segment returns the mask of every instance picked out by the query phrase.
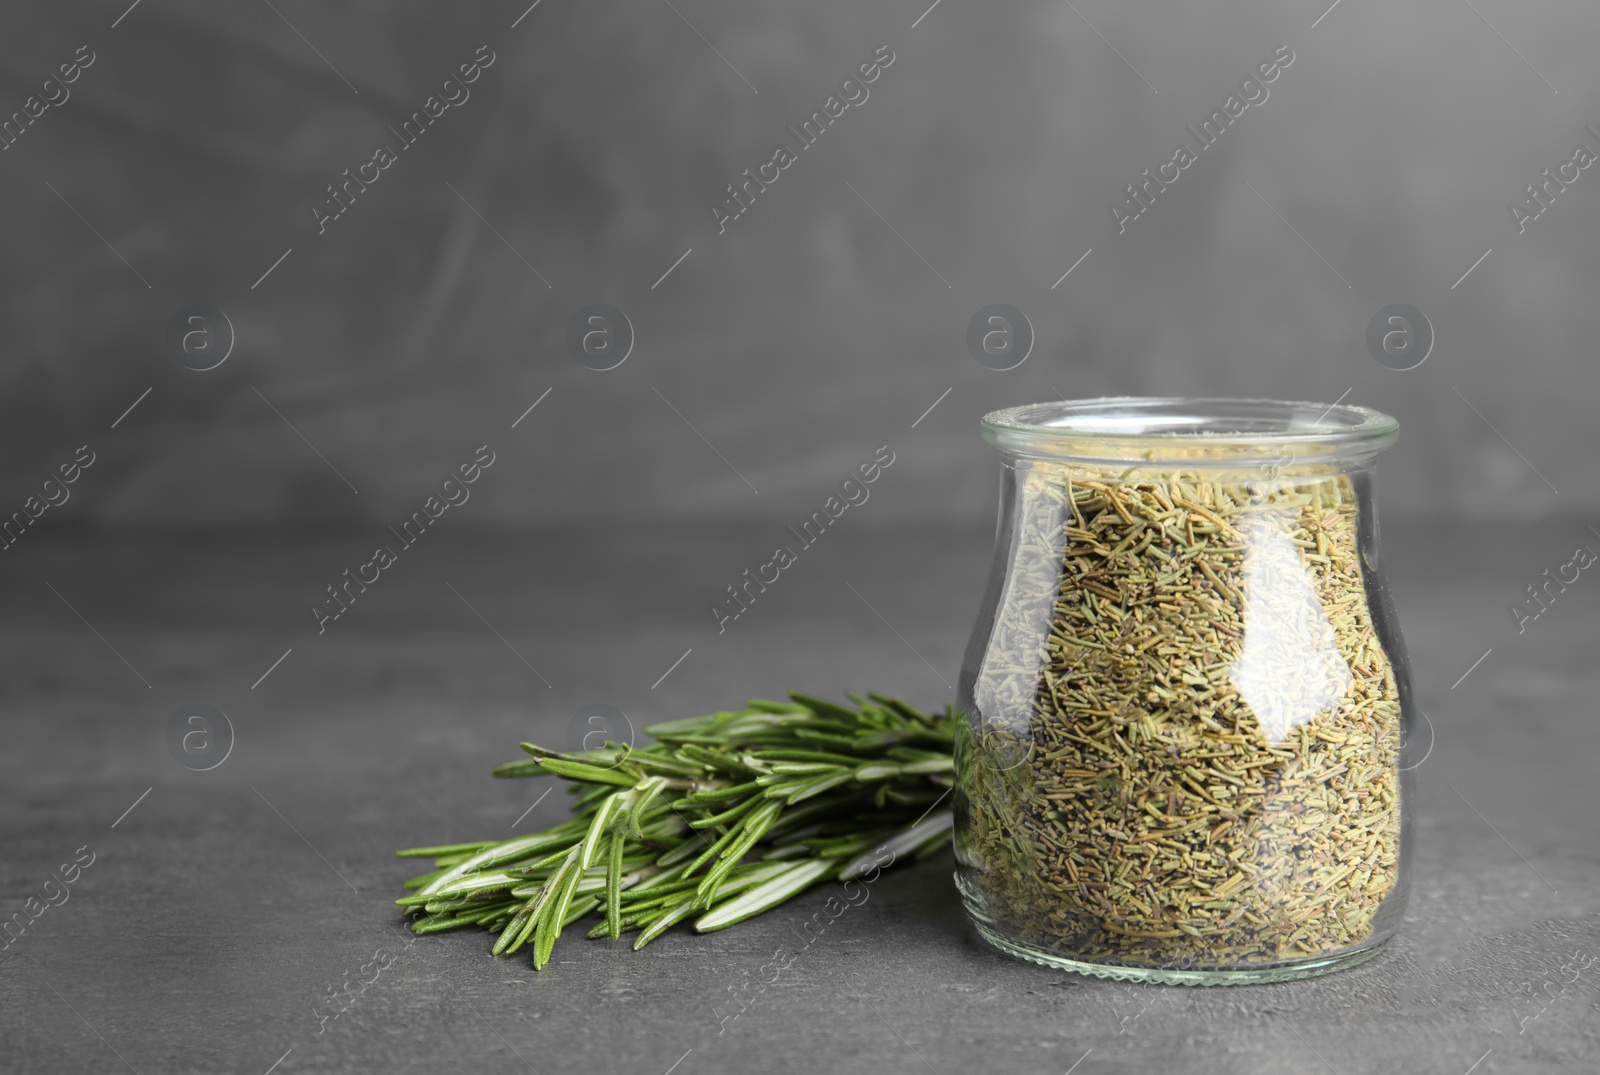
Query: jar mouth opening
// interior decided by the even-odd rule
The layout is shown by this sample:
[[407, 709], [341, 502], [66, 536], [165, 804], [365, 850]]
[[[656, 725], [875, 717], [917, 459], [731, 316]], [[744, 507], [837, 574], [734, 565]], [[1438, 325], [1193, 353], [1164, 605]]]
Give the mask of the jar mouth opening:
[[982, 420], [984, 438], [1004, 451], [1028, 457], [1111, 464], [1147, 461], [1252, 463], [1265, 460], [1284, 461], [1286, 453], [1302, 462], [1363, 462], [1391, 445], [1398, 436], [1398, 421], [1378, 411], [1354, 405], [1260, 399], [1152, 397], [1107, 397], [1028, 404], [990, 412]]

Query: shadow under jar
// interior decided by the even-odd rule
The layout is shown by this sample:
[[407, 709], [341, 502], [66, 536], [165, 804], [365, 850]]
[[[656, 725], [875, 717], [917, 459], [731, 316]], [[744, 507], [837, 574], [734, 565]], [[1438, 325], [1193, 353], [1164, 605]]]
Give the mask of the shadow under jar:
[[956, 762], [956, 880], [967, 911], [986, 940], [1009, 954], [1054, 967], [1111, 978], [1203, 985], [1274, 981], [1326, 973], [1369, 959], [1397, 928], [1406, 898], [1410, 832], [1406, 762], [1411, 695], [1404, 651], [1379, 559], [1370, 465], [1398, 436], [1394, 419], [1366, 408], [1256, 400], [1123, 398], [1031, 405], [989, 413], [982, 431], [1003, 457], [995, 563], [962, 668]]

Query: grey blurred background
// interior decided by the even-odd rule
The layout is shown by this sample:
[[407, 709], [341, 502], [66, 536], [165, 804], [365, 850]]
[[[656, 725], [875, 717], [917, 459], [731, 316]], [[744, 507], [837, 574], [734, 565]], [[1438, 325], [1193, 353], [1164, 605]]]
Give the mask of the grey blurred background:
[[[1245, 395], [1364, 403], [1397, 415], [1405, 433], [1385, 467], [1389, 516], [1530, 517], [1592, 508], [1599, 494], [1588, 418], [1597, 385], [1596, 202], [1587, 171], [1520, 235], [1506, 203], [1590, 137], [1600, 14], [1581, 4], [1507, 8], [1442, 0], [1382, 10], [1298, 5], [974, 4], [894, 4], [746, 5], [542, 2], [512, 31], [523, 4], [143, 2], [113, 30], [119, 3], [11, 4], [0, 17], [0, 113], [13, 110], [86, 43], [97, 60], [0, 159], [6, 214], [1, 504], [23, 499], [71, 446], [105, 446], [93, 480], [49, 521], [160, 527], [390, 522], [479, 443], [553, 388], [505, 468], [473, 493], [476, 525], [802, 515], [824, 486], [877, 443], [905, 442], [896, 517], [940, 522], [985, 513], [993, 461], [976, 439], [975, 418], [990, 408], [1067, 394]], [[886, 43], [897, 60], [744, 215], [719, 235], [707, 206]], [[1284, 43], [1296, 58], [1197, 164], [1119, 236], [1107, 208]], [[498, 58], [436, 124], [319, 236], [313, 212], [345, 169], [355, 169], [482, 44]], [[179, 367], [162, 343], [168, 317], [192, 301], [220, 307], [238, 333], [231, 358], [206, 374]], [[567, 319], [590, 301], [624, 309], [638, 337], [627, 363], [603, 375], [581, 367], [564, 348]], [[990, 301], [1022, 308], [1038, 334], [1028, 362], [1004, 374], [977, 365], [962, 339], [969, 316]], [[1362, 341], [1369, 317], [1394, 301], [1421, 308], [1438, 332], [1432, 356], [1403, 374], [1375, 364]], [[360, 491], [357, 497], [263, 404], [263, 395]], [[685, 424], [685, 418], [761, 493], [754, 495]], [[148, 386], [154, 391], [114, 433], [107, 427]], [[948, 387], [954, 390], [913, 435], [906, 428]], [[1561, 491], [1553, 498], [1506, 440]]]
[[[429, 1071], [470, 1062], [491, 1070], [762, 1071], [1264, 1071], [1560, 1072], [1592, 1069], [1600, 1052], [1594, 974], [1548, 994], [1573, 950], [1599, 956], [1597, 593], [1587, 571], [1522, 632], [1507, 608], [1585, 545], [1600, 551], [1596, 432], [1600, 171], [1584, 169], [1521, 234], [1507, 204], [1600, 137], [1599, 13], [1591, 5], [1468, 0], [1190, 6], [1137, 2], [733, 4], [724, 0], [550, 0], [463, 4], [25, 0], [0, 9], [0, 236], [0, 520], [62, 493], [48, 482], [86, 446], [94, 462], [0, 556], [0, 917], [15, 912], [73, 847], [100, 854], [76, 895], [0, 955], [0, 1069], [34, 1071]], [[1397, 416], [1403, 435], [1378, 468], [1385, 555], [1432, 748], [1417, 773], [1415, 890], [1405, 930], [1373, 964], [1324, 980], [1240, 991], [1138, 991], [1013, 963], [982, 947], [956, 909], [946, 858], [885, 875], [883, 894], [738, 1035], [718, 1035], [708, 1000], [815, 908], [797, 905], [712, 937], [670, 934], [642, 954], [574, 939], [546, 974], [487, 958], [479, 938], [429, 938], [336, 1034], [317, 1033], [306, 1009], [396, 930], [397, 847], [526, 833], [564, 818], [562, 798], [485, 775], [526, 737], [560, 746], [581, 707], [614, 704], [634, 726], [786, 691], [886, 690], [934, 706], [949, 698], [988, 568], [997, 468], [977, 418], [1001, 405], [1108, 394], [1243, 395], [1364, 404]], [[724, 631], [710, 609], [882, 445], [895, 454], [869, 495]], [[883, 47], [893, 64], [721, 234], [709, 207]], [[1295, 60], [1122, 234], [1108, 210], [1283, 45]], [[316, 607], [484, 444], [495, 460], [420, 541], [319, 634]], [[968, 352], [968, 320], [991, 302], [1020, 308], [1036, 335], [1026, 362], [997, 372]], [[1397, 372], [1368, 352], [1368, 322], [1395, 302], [1425, 313], [1437, 337], [1425, 363]], [[625, 362], [602, 373], [570, 353], [568, 322], [594, 302], [623, 310], [636, 338]], [[169, 321], [195, 303], [221, 310], [235, 337], [226, 361], [202, 372], [167, 343]], [[204, 772], [168, 748], [169, 721], [195, 703], [226, 713], [230, 754]], [[398, 158], [318, 234], [328, 188], [387, 144]], [[494, 56], [404, 151], [398, 128], [473, 57]]]

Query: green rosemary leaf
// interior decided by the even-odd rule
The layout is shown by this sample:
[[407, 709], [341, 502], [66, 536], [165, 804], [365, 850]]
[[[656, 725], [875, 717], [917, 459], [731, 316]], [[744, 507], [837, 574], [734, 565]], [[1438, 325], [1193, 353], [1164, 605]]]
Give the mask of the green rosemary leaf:
[[[697, 887], [698, 881], [689, 881], [666, 887], [659, 894], [647, 899], [629, 900], [630, 894], [625, 895], [619, 913], [624, 923], [650, 918], [668, 904], [676, 904], [688, 891]], [[765, 862], [756, 864], [738, 866], [725, 879], [718, 892], [718, 898], [726, 897], [763, 883], [791, 868], [791, 864], [784, 862]]]
[[[609, 916], [588, 930], [585, 935], [586, 939], [598, 939], [602, 937], [611, 937]], [[618, 935], [629, 930], [631, 920], [624, 918], [618, 918]]]
[[679, 803], [688, 805], [715, 804], [749, 795], [758, 790], [761, 785], [759, 780], [698, 791], [685, 796]]
[[763, 762], [815, 762], [854, 767], [860, 765], [863, 759], [859, 756], [807, 750], [783, 749], [765, 749], [753, 753], [752, 757]]
[[698, 762], [707, 767], [738, 776], [759, 775], [760, 771], [731, 754], [704, 746], [695, 744], [686, 744], [678, 749], [680, 755]]
[[411, 925], [412, 932], [420, 935], [468, 926], [499, 913], [498, 908], [485, 911], [469, 912], [453, 916], [448, 915], [419, 919]]
[[529, 940], [537, 927], [549, 902], [555, 895], [555, 885], [549, 885], [532, 900], [532, 909], [522, 918], [522, 922], [511, 941], [502, 951], [507, 955], [513, 955]]
[[808, 742], [828, 745], [845, 752], [857, 752], [861, 749], [855, 735], [824, 732], [807, 728], [795, 729], [795, 738]]
[[627, 818], [627, 825], [636, 838], [643, 839], [643, 833], [640, 826], [641, 816], [666, 787], [666, 780], [658, 775], [647, 778], [638, 785], [638, 794], [628, 811]]
[[645, 732], [662, 742], [669, 742], [698, 734], [706, 729], [715, 722], [717, 718], [713, 715], [686, 718], [653, 724], [645, 727]]
[[761, 717], [757, 711], [749, 709], [740, 710], [723, 711], [707, 716], [660, 723], [645, 727], [645, 731], [662, 743], [679, 744], [704, 741], [715, 744], [731, 738], [727, 728], [753, 716]]
[[696, 829], [731, 823], [744, 815], [757, 806], [763, 801], [761, 797], [753, 795], [742, 803], [722, 813], [689, 822], [689, 826]]
[[833, 716], [847, 723], [855, 723], [859, 717], [856, 712], [834, 703], [799, 692], [790, 692], [790, 699], [821, 716]]
[[931, 751], [905, 746], [893, 746], [886, 752], [888, 757], [914, 764], [934, 764], [936, 768], [929, 770], [907, 769], [912, 772], [931, 771], [940, 771], [940, 767], [950, 767], [954, 762], [948, 751]]
[[532, 759], [544, 772], [574, 780], [598, 784], [606, 784], [628, 787], [634, 786], [640, 780], [636, 775], [616, 769], [609, 769], [578, 762], [573, 762], [552, 758], [537, 758]]
[[783, 872], [710, 911], [695, 921], [694, 926], [697, 932], [705, 933], [723, 929], [781, 904], [813, 884], [825, 878], [838, 867], [838, 859], [819, 859], [787, 867]]
[[933, 815], [884, 841], [880, 846], [848, 865], [840, 874], [840, 880], [849, 880], [875, 866], [887, 865], [910, 853], [932, 837], [948, 832], [953, 824], [953, 813], [947, 810]]
[[500, 936], [492, 948], [491, 954], [498, 956], [513, 942], [537, 907], [539, 902], [539, 896], [527, 900], [512, 918], [508, 924], [504, 926]]
[[[779, 761], [770, 766], [771, 772], [775, 774], [831, 774], [839, 771], [841, 765], [831, 762], [799, 761]], [[846, 763], [853, 768], [857, 761], [851, 761]]]
[[471, 915], [464, 918], [449, 917], [443, 918], [427, 918], [419, 919], [411, 923], [409, 928], [412, 933], [422, 935], [464, 927], [472, 924], [475, 920]]
[[469, 894], [507, 889], [520, 882], [521, 878], [502, 870], [486, 872], [462, 877], [445, 884], [437, 884], [426, 890], [426, 894], [402, 898], [396, 902], [404, 906], [435, 899], [456, 898]]
[[749, 849], [766, 833], [783, 808], [783, 803], [770, 802], [753, 811], [743, 823], [741, 833], [738, 838], [721, 851], [719, 861], [708, 873], [697, 890], [696, 899], [703, 906], [708, 906], [715, 897], [721, 882], [733, 868], [737, 866]]
[[565, 878], [557, 896], [545, 914], [535, 937], [534, 965], [536, 969], [542, 969], [549, 959], [556, 941], [565, 923], [578, 885], [582, 877], [582, 870], [576, 861], [567, 868]]
[[668, 928], [692, 914], [694, 910], [694, 900], [692, 896], [685, 898], [655, 919], [653, 923], [643, 931], [633, 946], [633, 950], [639, 951]]
[[[650, 858], [629, 860], [625, 858], [622, 865], [623, 869], [620, 879], [622, 889], [629, 889], [644, 879], [653, 876], [661, 870]], [[583, 872], [576, 890], [579, 895], [602, 892], [606, 889], [609, 866], [603, 863], [594, 866]], [[508, 891], [511, 897], [518, 899], [531, 897], [541, 890], [548, 881], [548, 877], [540, 880], [517, 886]]]
[[892, 697], [871, 693], [868, 697], [882, 705], [893, 710], [900, 715], [908, 720], [916, 722], [930, 728], [936, 726], [936, 720], [928, 714], [919, 710], [897, 697]]
[[622, 888], [622, 865], [625, 841], [621, 835], [617, 833], [612, 839], [607, 877], [606, 897], [607, 909], [606, 920], [611, 940], [617, 940], [620, 935], [620, 908]]
[[659, 815], [646, 824], [641, 824], [642, 842], [657, 847], [668, 846], [676, 841], [677, 837], [690, 831], [684, 819], [669, 809], [661, 811]]
[[612, 825], [619, 812], [630, 806], [636, 796], [634, 789], [608, 797], [601, 805], [594, 816], [582, 843], [583, 850], [580, 856], [579, 870], [588, 870], [594, 862], [600, 850], [607, 832]]
[[590, 895], [580, 897], [574, 900], [563, 917], [561, 924], [562, 929], [573, 924], [595, 910], [601, 902], [598, 896]]
[[498, 778], [510, 778], [533, 777], [545, 775], [547, 771], [540, 766], [538, 759], [529, 758], [516, 760], [499, 765], [490, 770], [492, 776]]
[[[729, 846], [736, 840], [742, 831], [742, 827], [732, 827], [715, 842], [708, 847], [684, 870], [683, 877], [688, 877], [697, 872], [700, 867], [716, 858]], [[660, 864], [666, 865], [664, 858]]]
[[576, 845], [569, 850], [565, 859], [555, 873], [545, 884], [541, 892], [535, 897], [537, 901], [518, 935], [507, 950], [507, 954], [513, 954], [531, 938], [536, 941], [550, 915], [550, 909], [566, 886], [568, 877], [576, 879], [581, 872], [576, 869], [581, 847]]
[[481, 851], [446, 871], [438, 878], [422, 887], [421, 894], [430, 894], [458, 879], [484, 867], [501, 866], [573, 841], [583, 831], [584, 825], [578, 818], [574, 820], [544, 831], [490, 845]]
[[463, 853], [473, 853], [493, 844], [491, 842], [474, 842], [459, 844], [412, 848], [401, 850], [396, 852], [397, 857], [433, 857]]
[[798, 828], [815, 817], [825, 817], [835, 812], [844, 810], [852, 806], [865, 804], [866, 798], [865, 790], [850, 788], [842, 792], [837, 792], [808, 801], [804, 806], [793, 807], [785, 811], [771, 831], [775, 834]]
[[954, 772], [954, 759], [948, 756], [941, 759], [929, 759], [904, 765], [904, 771], [908, 774], [929, 775]]
[[887, 748], [909, 743], [930, 743], [948, 747], [951, 740], [927, 729], [912, 726], [908, 727], [876, 731], [858, 736], [854, 739], [855, 749], [861, 752], [880, 752]]
[[693, 841], [685, 840], [680, 842], [658, 858], [656, 864], [664, 868], [670, 868], [676, 871], [680, 871], [686, 868], [684, 862], [696, 853], [701, 845]]
[[693, 778], [699, 776], [703, 770], [694, 762], [652, 751], [636, 751], [627, 758], [630, 765], [642, 771], [669, 778]]
[[537, 759], [552, 759], [587, 764], [609, 766], [618, 760], [616, 748], [609, 743], [605, 748], [595, 750], [573, 751], [555, 751], [524, 740], [519, 745], [524, 752]]
[[719, 896], [729, 896], [764, 883], [791, 868], [790, 864], [779, 862], [760, 862], [751, 864], [742, 864], [735, 867], [724, 881], [719, 891]]
[[556, 909], [562, 902], [562, 895], [568, 892], [568, 880], [576, 876], [572, 870], [564, 870], [558, 881], [553, 881], [542, 906], [536, 910], [531, 923], [531, 931], [525, 926], [525, 932], [531, 932], [532, 956], [535, 969], [541, 969], [548, 960], [556, 938], [560, 930]]
[[836, 771], [830, 775], [823, 776], [809, 782], [802, 788], [789, 795], [785, 801], [789, 804], [794, 804], [813, 797], [840, 785], [855, 780], [855, 772], [847, 770], [842, 772]]
[[748, 709], [777, 714], [794, 714], [807, 712], [807, 706], [792, 702], [784, 702], [762, 699], [750, 699], [745, 703]]
[[[789, 863], [781, 862], [739, 863], [729, 872], [719, 893], [726, 895], [759, 884], [791, 867]], [[642, 893], [635, 890], [624, 893], [622, 911], [625, 916], [650, 906], [672, 901], [674, 897], [699, 887], [700, 880], [690, 879]]]
[[675, 901], [680, 895], [698, 888], [700, 879], [676, 881], [658, 888], [640, 892], [636, 889], [625, 892], [622, 897], [621, 913], [626, 914], [633, 914], [657, 905]]
[[885, 804], [892, 803], [907, 807], [934, 801], [935, 797], [931, 795], [913, 793], [905, 791], [893, 784], [883, 785]]
[[475, 852], [466, 852], [435, 857], [434, 862], [435, 869], [440, 872], [468, 860]]
[[680, 881], [682, 867], [663, 869], [659, 872], [626, 889], [631, 897], [643, 892], [658, 890]]
[[529, 861], [520, 862], [507, 868], [507, 872], [521, 876], [530, 877], [540, 873], [547, 872], [561, 863], [570, 852], [571, 846], [577, 840], [569, 840], [548, 855]]
[[573, 811], [575, 816], [584, 817], [595, 808], [601, 800], [617, 791], [620, 785], [601, 782], [575, 782], [567, 787], [567, 792], [573, 796]]
[[832, 836], [815, 835], [802, 840], [796, 845], [787, 845], [774, 850], [787, 850], [791, 847], [800, 847], [801, 853], [819, 857], [837, 858], [847, 860], [853, 859], [869, 849], [881, 845], [883, 841], [894, 835], [895, 829], [874, 829], [864, 832], [854, 832]]

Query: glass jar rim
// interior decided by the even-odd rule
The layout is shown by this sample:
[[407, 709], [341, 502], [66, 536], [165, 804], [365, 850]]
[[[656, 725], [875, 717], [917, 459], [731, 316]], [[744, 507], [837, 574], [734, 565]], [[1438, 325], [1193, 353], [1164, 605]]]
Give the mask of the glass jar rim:
[[1024, 404], [991, 412], [982, 418], [983, 438], [1003, 451], [1026, 457], [1105, 464], [1163, 462], [1249, 464], [1268, 461], [1283, 465], [1287, 458], [1303, 462], [1342, 463], [1367, 460], [1393, 444], [1398, 435], [1398, 421], [1385, 413], [1355, 405], [1243, 398], [1134, 397], [1130, 396]]

